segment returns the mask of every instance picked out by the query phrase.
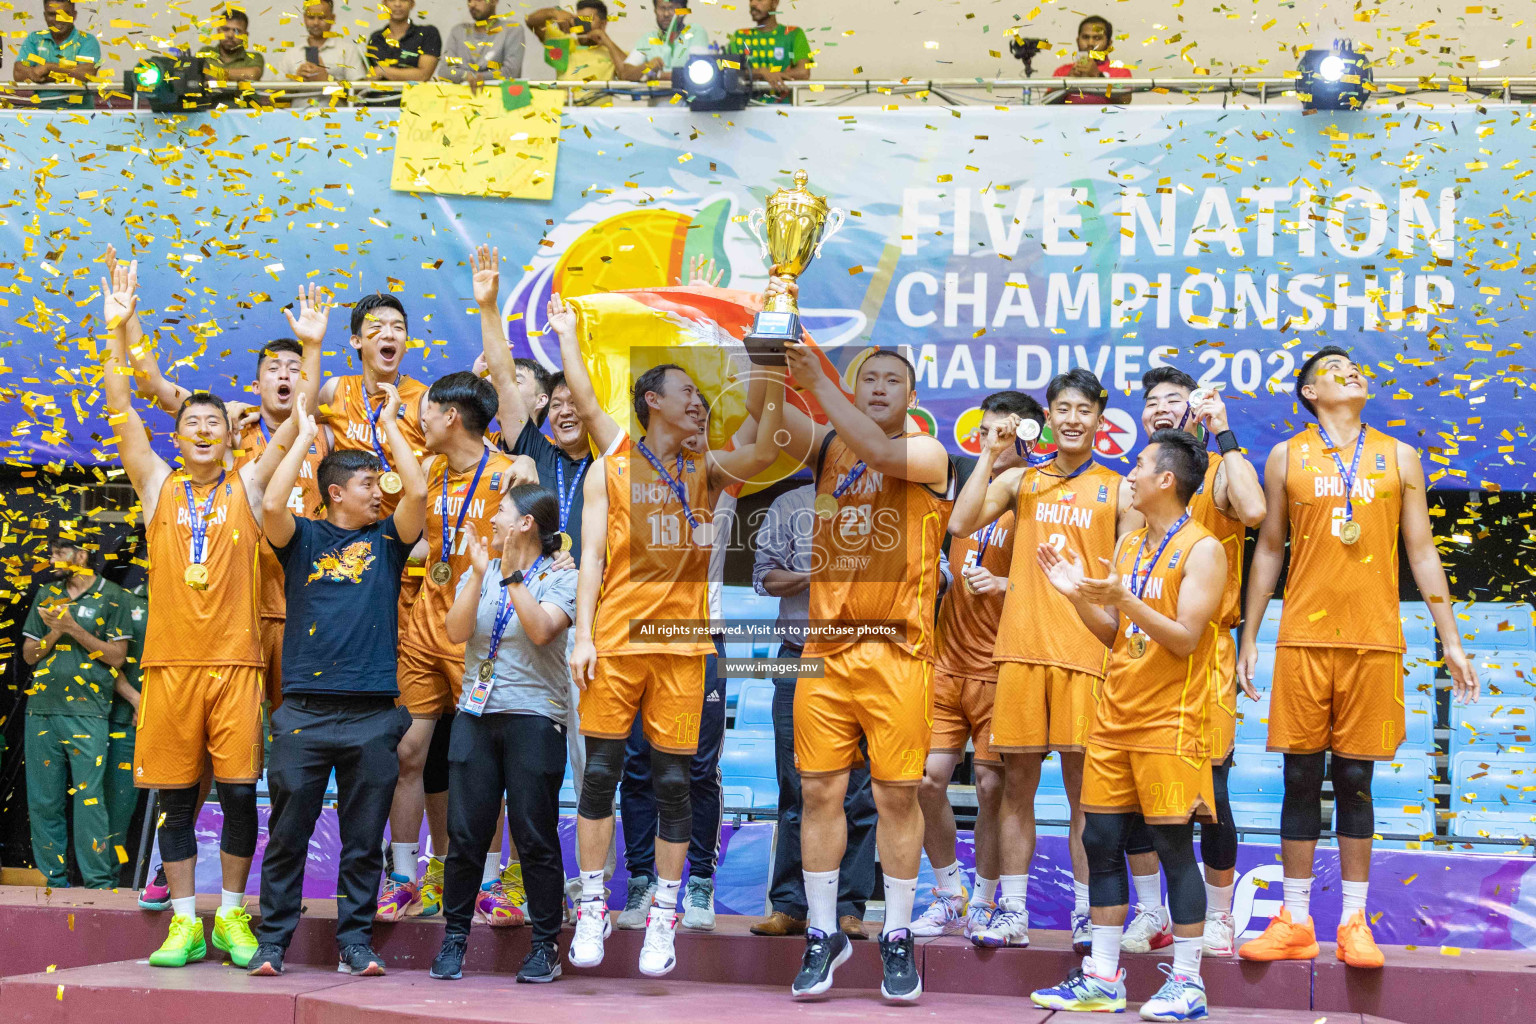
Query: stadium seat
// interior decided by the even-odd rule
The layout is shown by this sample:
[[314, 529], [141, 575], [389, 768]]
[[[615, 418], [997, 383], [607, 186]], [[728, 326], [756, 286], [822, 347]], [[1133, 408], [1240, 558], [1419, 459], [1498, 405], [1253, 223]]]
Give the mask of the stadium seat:
[[1433, 619], [1426, 604], [1422, 602], [1401, 602], [1400, 607], [1400, 615], [1404, 640], [1409, 650], [1409, 660], [1415, 659], [1421, 656], [1431, 660], [1436, 659], [1436, 634]]
[[1260, 691], [1260, 700], [1256, 703], [1239, 694], [1237, 702], [1238, 718], [1236, 728], [1236, 742], [1239, 746], [1263, 748], [1267, 742], [1271, 695], [1269, 691]]
[[1452, 787], [1451, 810], [1459, 813], [1472, 807], [1499, 811], [1512, 810], [1536, 814], [1536, 753], [1489, 752], [1470, 750], [1456, 755], [1452, 761]]
[[[1515, 838], [1536, 837], [1536, 809], [1498, 810], [1478, 807], [1459, 810], [1450, 823], [1449, 834], [1476, 842], [1476, 838]], [[1507, 855], [1511, 852], [1510, 847], [1498, 846], [1490, 850]], [[1519, 853], [1528, 854], [1529, 849], [1521, 849]]]
[[770, 730], [767, 734], [730, 732], [726, 733], [720, 764], [722, 784], [726, 791], [726, 806], [750, 808], [754, 810], [772, 810], [777, 808], [778, 790], [774, 754], [774, 739]]
[[1259, 644], [1272, 646], [1278, 638], [1279, 627], [1283, 602], [1277, 599], [1269, 601], [1259, 627], [1257, 638]]
[[745, 682], [738, 698], [734, 729], [735, 733], [764, 733], [771, 736], [773, 732], [773, 700], [775, 688], [774, 683], [751, 680]]
[[[1234, 765], [1228, 777], [1228, 787], [1234, 820], [1238, 828], [1279, 828], [1283, 785], [1283, 755], [1267, 752], [1262, 747], [1240, 745], [1235, 752]], [[1258, 841], [1274, 841], [1269, 837], [1258, 837]]]
[[[721, 612], [725, 620], [772, 624], [778, 617], [778, 598], [756, 594], [751, 586], [729, 585], [721, 587]], [[732, 657], [772, 657], [777, 651], [777, 645], [771, 638], [762, 637], [746, 641], [734, 641], [726, 645], [728, 655]]]
[[[1037, 820], [1070, 820], [1070, 806], [1065, 792], [1059, 755], [1052, 753], [1042, 763], [1040, 780], [1035, 799], [1035, 815]], [[1037, 828], [1038, 835], [1066, 836], [1069, 830], [1064, 826], [1041, 826]]]
[[1536, 700], [1536, 652], [1517, 650], [1496, 650], [1484, 652], [1475, 652], [1473, 658], [1485, 699], [1489, 695], [1526, 701]]
[[1525, 603], [1473, 602], [1459, 606], [1453, 606], [1457, 631], [1461, 637], [1463, 647], [1469, 651], [1508, 651], [1513, 650], [1536, 652], [1536, 622], [1531, 605]]
[[1273, 682], [1275, 655], [1276, 649], [1274, 643], [1260, 640], [1257, 644], [1258, 659], [1255, 669], [1253, 685], [1261, 694], [1271, 689]]
[[1502, 756], [1511, 746], [1531, 745], [1533, 728], [1536, 724], [1536, 705], [1528, 698], [1492, 696], [1485, 693], [1477, 704], [1463, 705], [1452, 701], [1450, 708], [1450, 733], [1448, 753], [1454, 763], [1459, 754], [1470, 753], [1484, 759]]
[[[1419, 690], [1415, 684], [1415, 673], [1411, 671], [1405, 681], [1404, 695], [1405, 709], [1405, 737], [1402, 751], [1409, 750], [1433, 754], [1435, 750], [1434, 731], [1437, 719], [1436, 696], [1433, 689]], [[1431, 668], [1429, 677], [1432, 683], [1433, 673]]]

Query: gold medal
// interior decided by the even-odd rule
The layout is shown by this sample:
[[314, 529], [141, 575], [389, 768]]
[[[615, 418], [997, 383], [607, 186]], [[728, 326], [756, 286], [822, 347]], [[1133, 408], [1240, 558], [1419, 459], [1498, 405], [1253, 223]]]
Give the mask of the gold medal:
[[565, 552], [571, 551], [572, 546], [572, 539], [569, 534], [562, 532], [559, 534], [560, 540], [560, 551]]
[[378, 480], [381, 490], [389, 495], [397, 494], [403, 489], [403, 482], [401, 476], [395, 471], [386, 471], [379, 476]]
[[452, 571], [448, 562], [442, 560], [433, 563], [429, 571], [429, 577], [432, 583], [438, 586], [446, 586], [452, 578]]
[[494, 675], [494, 667], [493, 662], [489, 660], [484, 660], [480, 665], [478, 671], [478, 677], [481, 681], [486, 682], [490, 681]]
[[1342, 543], [1346, 545], [1355, 545], [1360, 539], [1362, 531], [1358, 522], [1351, 519], [1343, 522], [1340, 527], [1339, 536]]
[[839, 505], [838, 500], [829, 494], [821, 494], [815, 499], [814, 506], [816, 514], [823, 519], [829, 519], [836, 515]]
[[1148, 647], [1148, 641], [1144, 634], [1138, 632], [1130, 636], [1128, 643], [1128, 652], [1131, 657], [1137, 659], [1142, 657], [1147, 653]]
[[206, 589], [209, 578], [209, 572], [205, 563], [192, 563], [187, 566], [184, 572], [184, 582], [191, 588], [200, 590]]

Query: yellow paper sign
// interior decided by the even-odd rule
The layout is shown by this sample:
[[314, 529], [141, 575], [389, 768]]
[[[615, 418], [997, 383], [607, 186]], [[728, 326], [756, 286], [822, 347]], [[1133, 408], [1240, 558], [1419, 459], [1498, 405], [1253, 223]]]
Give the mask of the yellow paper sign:
[[425, 83], [404, 89], [391, 182], [392, 190], [547, 200], [552, 199], [564, 90], [531, 89], [531, 102], [517, 109], [507, 110], [500, 89], [494, 86], [472, 93], [468, 85]]

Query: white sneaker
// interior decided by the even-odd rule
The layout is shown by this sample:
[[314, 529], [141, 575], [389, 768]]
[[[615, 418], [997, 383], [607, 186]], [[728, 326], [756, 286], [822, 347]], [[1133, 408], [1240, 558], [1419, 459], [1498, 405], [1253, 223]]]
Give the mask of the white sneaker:
[[915, 937], [932, 937], [959, 933], [964, 929], [967, 901], [964, 893], [954, 894], [941, 891], [935, 888], [933, 892], [934, 899], [919, 917], [912, 922], [911, 931]]
[[1231, 913], [1217, 912], [1208, 916], [1206, 920], [1203, 941], [1203, 952], [1205, 956], [1229, 958], [1235, 955], [1235, 923]]
[[996, 911], [996, 904], [973, 897], [970, 901], [965, 920], [965, 935], [974, 942], [977, 934], [988, 927]]
[[1167, 976], [1167, 980], [1155, 995], [1140, 1006], [1140, 1015], [1143, 1020], [1165, 1022], [1180, 1022], [1205, 1018], [1208, 1012], [1205, 989], [1202, 979], [1175, 973], [1169, 964], [1158, 964], [1159, 969]]
[[1133, 920], [1122, 936], [1121, 947], [1125, 953], [1147, 953], [1170, 946], [1174, 942], [1169, 911], [1163, 906], [1148, 908], [1138, 904]]
[[1074, 910], [1070, 919], [1074, 954], [1084, 956], [1090, 954], [1092, 936], [1090, 916], [1085, 913], [1080, 913]]
[[647, 922], [645, 937], [639, 959], [639, 971], [647, 976], [659, 977], [670, 973], [676, 964], [675, 949], [675, 936], [678, 920], [675, 909], [654, 906], [650, 911]]
[[1016, 909], [1016, 905], [1000, 900], [987, 925], [970, 936], [974, 944], [983, 947], [1026, 947], [1029, 943], [1028, 931], [1029, 921], [1027, 912]]
[[606, 902], [593, 901], [584, 901], [578, 906], [575, 933], [568, 951], [568, 959], [573, 967], [587, 968], [600, 965], [604, 956], [604, 940], [612, 933], [612, 925]]

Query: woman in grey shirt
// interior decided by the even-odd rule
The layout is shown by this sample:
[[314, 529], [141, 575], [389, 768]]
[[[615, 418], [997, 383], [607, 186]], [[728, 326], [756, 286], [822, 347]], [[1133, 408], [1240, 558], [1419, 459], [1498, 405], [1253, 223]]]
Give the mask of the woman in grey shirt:
[[489, 547], [473, 534], [468, 540], [471, 563], [445, 621], [448, 638], [466, 644], [463, 692], [449, 746], [449, 850], [444, 873], [445, 940], [431, 970], [431, 977], [448, 980], [460, 978], [485, 855], [496, 829], [503, 797], [508, 827], [522, 861], [532, 928], [532, 947], [518, 974], [519, 982], [551, 982], [561, 974], [556, 942], [563, 919], [564, 876], [557, 832], [559, 794], [565, 770], [568, 676], [565, 664], [566, 633], [575, 613], [577, 572], [551, 568], [562, 546], [556, 495], [536, 485], [512, 487], [500, 500]]

